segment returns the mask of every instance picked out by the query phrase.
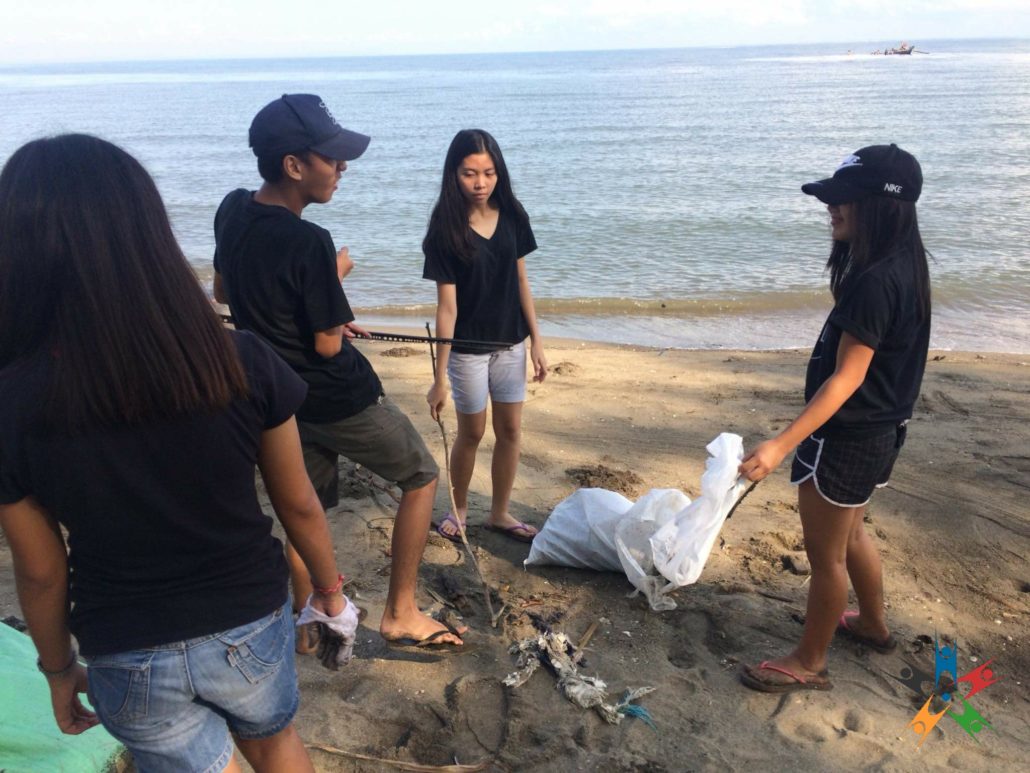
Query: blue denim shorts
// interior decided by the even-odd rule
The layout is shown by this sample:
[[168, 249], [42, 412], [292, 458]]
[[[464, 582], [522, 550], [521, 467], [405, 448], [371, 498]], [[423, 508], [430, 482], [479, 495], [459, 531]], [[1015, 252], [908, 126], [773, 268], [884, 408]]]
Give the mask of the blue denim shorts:
[[517, 403], [525, 401], [527, 377], [526, 367], [527, 359], [525, 341], [513, 345], [510, 349], [481, 354], [451, 353], [448, 361], [447, 372], [450, 379], [455, 410], [464, 414], [476, 414], [486, 410], [488, 398], [500, 403]]
[[88, 660], [88, 696], [105, 728], [131, 751], [140, 772], [210, 771], [220, 773], [234, 754], [230, 732], [245, 740], [269, 737], [288, 727], [298, 707], [299, 697], [294, 658], [294, 627], [288, 605], [261, 619], [224, 632], [155, 647], [95, 657]]

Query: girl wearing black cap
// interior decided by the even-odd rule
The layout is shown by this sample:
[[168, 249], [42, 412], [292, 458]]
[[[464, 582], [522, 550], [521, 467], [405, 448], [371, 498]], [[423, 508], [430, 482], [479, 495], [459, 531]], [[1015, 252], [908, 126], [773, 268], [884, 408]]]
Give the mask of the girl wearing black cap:
[[[827, 669], [827, 650], [835, 632], [885, 654], [897, 645], [886, 623], [880, 557], [862, 524], [866, 506], [875, 488], [885, 486], [902, 445], [925, 368], [930, 328], [930, 289], [927, 256], [918, 228], [915, 205], [923, 182], [917, 159], [894, 145], [865, 147], [846, 158], [831, 178], [803, 186], [802, 190], [828, 204], [833, 244], [827, 265], [834, 305], [810, 358], [806, 379], [806, 406], [798, 418], [777, 436], [758, 445], [743, 460], [739, 472], [754, 482], [766, 477], [796, 448], [790, 479], [796, 485], [806, 550], [812, 568], [805, 625], [801, 641], [790, 654], [742, 668], [741, 681], [754, 690], [778, 693], [804, 689], [831, 690]], [[849, 577], [858, 600], [858, 611], [846, 611]]]
[[[110, 143], [83, 134], [31, 141], [11, 156], [0, 175], [0, 523], [12, 553], [20, 603], [52, 696], [55, 719], [63, 733], [79, 734], [100, 722], [132, 752], [139, 770], [237, 770], [232, 741], [258, 771], [313, 769], [291, 721], [299, 703], [285, 558], [255, 492], [254, 469], [259, 466], [279, 521], [302, 557], [317, 589], [310, 605], [330, 617], [347, 610], [325, 516], [305, 472], [294, 414], [306, 394], [303, 382], [257, 337], [224, 329], [178, 247], [154, 181], [136, 160]], [[79, 701], [87, 685], [94, 712]]]
[[467, 513], [467, 496], [479, 443], [485, 431], [488, 397], [493, 407], [493, 427], [496, 440], [492, 462], [492, 501], [487, 527], [519, 541], [530, 542], [538, 530], [512, 517], [508, 508], [519, 456], [522, 406], [525, 401], [527, 337], [535, 381], [542, 382], [546, 375], [546, 365], [524, 258], [537, 247], [527, 214], [513, 193], [504, 158], [493, 136], [482, 130], [462, 130], [453, 138], [445, 160], [440, 196], [433, 210], [423, 246], [425, 255], [424, 278], [437, 282], [436, 334], [442, 337], [511, 343], [510, 347], [491, 352], [478, 348], [440, 346], [437, 376], [426, 398], [435, 419], [446, 402], [448, 376], [451, 382], [459, 428], [451, 456], [451, 476], [457, 513], [449, 513], [437, 526], [438, 533], [453, 541], [460, 541], [459, 531]]

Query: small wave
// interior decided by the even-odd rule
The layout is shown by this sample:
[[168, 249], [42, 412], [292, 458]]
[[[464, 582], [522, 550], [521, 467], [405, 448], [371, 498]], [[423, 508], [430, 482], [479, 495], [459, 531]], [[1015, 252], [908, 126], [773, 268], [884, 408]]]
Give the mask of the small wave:
[[[812, 311], [828, 308], [829, 297], [826, 291], [797, 291], [770, 293], [744, 293], [728, 297], [688, 299], [580, 298], [536, 298], [534, 304], [538, 315], [566, 316], [570, 315], [611, 317], [662, 316], [674, 318], [736, 316], [749, 313], [762, 313], [782, 311]], [[366, 313], [395, 316], [413, 316], [431, 314], [435, 311], [435, 304], [415, 304], [411, 305], [391, 305], [363, 306], [362, 311]]]

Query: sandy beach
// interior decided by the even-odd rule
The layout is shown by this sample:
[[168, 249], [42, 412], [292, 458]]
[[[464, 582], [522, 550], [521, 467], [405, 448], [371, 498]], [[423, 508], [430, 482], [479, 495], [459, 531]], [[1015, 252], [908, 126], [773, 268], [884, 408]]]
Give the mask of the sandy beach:
[[[305, 741], [371, 757], [428, 765], [484, 764], [483, 770], [558, 771], [729, 771], [756, 764], [772, 770], [1024, 770], [1030, 726], [1030, 697], [1024, 683], [1030, 671], [1030, 505], [1030, 357], [933, 351], [909, 435], [890, 486], [873, 496], [867, 523], [883, 555], [890, 623], [902, 646], [892, 655], [879, 655], [858, 645], [835, 640], [829, 666], [835, 690], [775, 696], [750, 692], [737, 682], [738, 666], [785, 652], [800, 634], [806, 590], [800, 527], [786, 463], [752, 493], [724, 528], [698, 583], [675, 592], [676, 611], [653, 613], [621, 575], [560, 568], [522, 568], [529, 547], [479, 527], [489, 506], [489, 430], [472, 486], [469, 534], [484, 572], [508, 611], [491, 627], [471, 564], [457, 546], [431, 535], [421, 572], [419, 599], [427, 609], [449, 604], [465, 615], [471, 651], [459, 655], [388, 650], [376, 630], [386, 592], [394, 501], [387, 487], [346, 463], [342, 503], [328, 513], [341, 566], [352, 580], [346, 591], [368, 610], [350, 666], [338, 673], [325, 672], [312, 657], [299, 659], [302, 702], [296, 725]], [[748, 447], [786, 425], [801, 408], [806, 352], [678, 351], [551, 340], [547, 350], [551, 371], [544, 384], [530, 384], [525, 412], [523, 454], [513, 498], [513, 515], [540, 526], [554, 506], [583, 483], [617, 488], [632, 499], [652, 488], [674, 487], [696, 497], [706, 457], [704, 446], [722, 431], [739, 433]], [[585, 673], [605, 679], [615, 700], [627, 687], [656, 686], [641, 702], [654, 718], [657, 732], [635, 718], [614, 726], [566, 701], [544, 668], [517, 690], [500, 685], [514, 665], [507, 648], [545, 622], [575, 642], [597, 623], [586, 650]], [[999, 681], [970, 701], [991, 725], [974, 739], [946, 716], [922, 745], [908, 725], [925, 700], [894, 679], [907, 660], [933, 672], [934, 633], [958, 639], [960, 672], [992, 659]], [[429, 355], [423, 346], [361, 343], [390, 394], [411, 416], [443, 465], [441, 437], [423, 402], [431, 377]], [[388, 771], [386, 764], [312, 750], [315, 766], [322, 771]], [[18, 614], [9, 551], [0, 551], [0, 613]], [[449, 403], [443, 421], [454, 436], [454, 414]], [[440, 486], [436, 513], [446, 512], [446, 491]]]

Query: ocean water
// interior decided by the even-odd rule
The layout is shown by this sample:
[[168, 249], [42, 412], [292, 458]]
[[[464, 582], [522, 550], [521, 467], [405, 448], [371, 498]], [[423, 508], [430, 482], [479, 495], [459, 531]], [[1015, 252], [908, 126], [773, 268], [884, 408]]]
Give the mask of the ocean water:
[[156, 178], [185, 253], [204, 282], [211, 284], [212, 216], [225, 191], [259, 183], [246, 132], [254, 112], [283, 92], [320, 93], [344, 125], [374, 137], [366, 155], [351, 164], [332, 203], [305, 211], [350, 249], [357, 266], [345, 286], [365, 326], [397, 323], [419, 326], [432, 319], [435, 287], [421, 278], [421, 238], [439, 186], [445, 151], [456, 129], [487, 128], [502, 145], [517, 194], [530, 214], [540, 248], [527, 262], [545, 334], [662, 346], [749, 348], [809, 347], [830, 305], [824, 265], [830, 247], [826, 209], [799, 191], [800, 184], [829, 175], [843, 156], [864, 145], [892, 141], [913, 152], [923, 164], [925, 184], [919, 207], [923, 237], [931, 251], [935, 302], [934, 347], [1030, 353], [1030, 41], [918, 41], [925, 54], [890, 58], [858, 53], [884, 47], [882, 42], [720, 49], [61, 65], [0, 68], [0, 163], [29, 138], [66, 131], [92, 132], [118, 143], [138, 157]]

